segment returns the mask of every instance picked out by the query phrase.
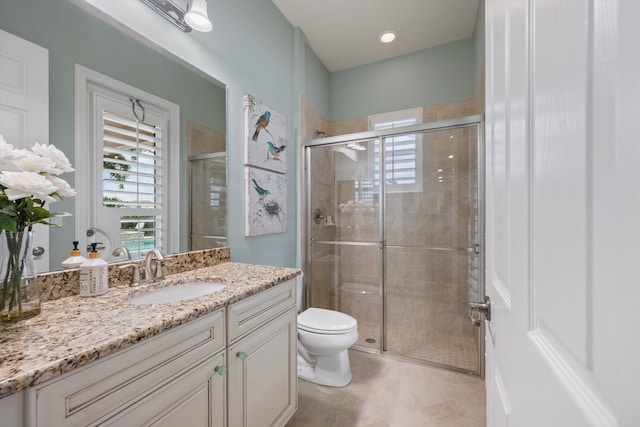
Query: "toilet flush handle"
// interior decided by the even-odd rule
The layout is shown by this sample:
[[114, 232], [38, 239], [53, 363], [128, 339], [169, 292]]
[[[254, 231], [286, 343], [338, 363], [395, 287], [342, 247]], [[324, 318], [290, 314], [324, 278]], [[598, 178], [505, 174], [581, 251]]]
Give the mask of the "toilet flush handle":
[[248, 358], [248, 354], [245, 352], [237, 352], [236, 356], [241, 360], [244, 361]]

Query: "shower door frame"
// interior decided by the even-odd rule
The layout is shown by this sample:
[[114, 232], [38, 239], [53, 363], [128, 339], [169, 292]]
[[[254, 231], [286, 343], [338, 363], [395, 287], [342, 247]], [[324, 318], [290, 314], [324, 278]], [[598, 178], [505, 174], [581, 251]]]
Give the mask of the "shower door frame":
[[[313, 277], [311, 256], [313, 244], [341, 245], [379, 247], [381, 251], [380, 262], [380, 280], [379, 289], [381, 298], [380, 311], [380, 344], [378, 350], [354, 345], [357, 350], [376, 353], [385, 353], [387, 336], [386, 259], [385, 225], [386, 203], [384, 178], [379, 179], [378, 190], [380, 196], [379, 207], [379, 242], [356, 242], [314, 241], [312, 235], [311, 214], [312, 210], [311, 189], [311, 148], [337, 146], [342, 144], [378, 140], [381, 165], [386, 165], [385, 139], [410, 134], [440, 131], [462, 127], [477, 126], [476, 142], [477, 146], [478, 236], [477, 247], [479, 277], [478, 278], [478, 300], [469, 302], [485, 302], [485, 284], [484, 280], [485, 262], [485, 211], [484, 118], [482, 114], [474, 115], [384, 130], [361, 132], [311, 140], [303, 144], [305, 152], [306, 205], [305, 226], [306, 233], [305, 268], [309, 277]], [[485, 321], [478, 328], [478, 372], [423, 360], [418, 360], [422, 363], [444, 367], [451, 370], [477, 374], [484, 378], [485, 369], [484, 362], [484, 335]], [[303, 300], [307, 308], [311, 299], [311, 289], [305, 285], [305, 294]], [[468, 248], [452, 248], [451, 250], [468, 250]]]
[[[193, 230], [192, 211], [194, 203], [194, 195], [192, 169], [192, 162], [197, 161], [225, 158], [225, 187], [228, 183], [228, 166], [226, 165], [227, 153], [226, 151], [219, 152], [195, 155], [189, 156], [187, 159], [187, 173], [188, 179], [187, 192], [189, 200], [189, 206], [190, 208], [187, 216], [188, 244], [189, 250], [192, 250], [193, 240]], [[227, 235], [221, 236], [216, 235], [202, 236], [209, 239], [221, 239], [228, 243], [228, 229], [227, 231]], [[225, 222], [227, 228], [228, 226], [228, 210], [225, 206]]]

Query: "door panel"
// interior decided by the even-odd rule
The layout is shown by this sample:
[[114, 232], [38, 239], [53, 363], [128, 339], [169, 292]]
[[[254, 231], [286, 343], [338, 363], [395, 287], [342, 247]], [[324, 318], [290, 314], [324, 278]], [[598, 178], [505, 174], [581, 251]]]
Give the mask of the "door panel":
[[487, 425], [631, 426], [640, 423], [637, 397], [640, 393], [640, 374], [628, 367], [631, 362], [625, 355], [638, 352], [637, 327], [631, 317], [632, 308], [628, 301], [637, 301], [639, 294], [634, 266], [637, 251], [624, 244], [638, 238], [637, 216], [640, 212], [637, 196], [629, 197], [629, 184], [640, 182], [640, 170], [625, 160], [638, 158], [637, 127], [638, 103], [624, 97], [638, 87], [637, 74], [640, 64], [637, 56], [629, 55], [640, 38], [637, 21], [640, 16], [640, 5], [636, 2], [598, 2], [509, 0], [486, 2], [487, 223], [487, 290], [492, 302], [492, 314], [487, 329]]
[[[49, 85], [48, 64], [49, 54], [47, 49], [15, 36], [7, 32], [0, 30], [0, 132], [9, 144], [17, 148], [31, 149], [35, 142], [44, 143], [49, 143]], [[34, 256], [36, 272], [46, 272], [50, 270], [49, 261], [49, 226], [37, 225], [34, 228], [34, 247], [41, 247], [45, 249], [44, 255]], [[48, 209], [56, 210], [54, 206], [47, 205]]]
[[479, 244], [478, 179], [478, 125], [472, 125], [408, 134], [384, 139], [386, 172], [384, 189], [384, 238], [386, 250], [385, 268], [386, 274], [385, 312], [386, 318], [385, 350], [421, 360], [479, 373], [479, 330], [469, 319], [468, 303], [482, 300], [483, 294], [477, 269], [477, 249]]
[[[355, 345], [381, 351], [381, 287], [382, 251], [381, 247], [379, 182], [375, 179], [375, 165], [379, 158], [379, 141], [375, 139], [322, 147], [315, 147], [310, 150], [310, 211], [314, 216], [310, 223], [311, 246], [310, 253], [310, 275], [307, 279], [307, 284], [310, 288], [310, 305], [345, 312], [358, 320], [359, 338]], [[320, 216], [316, 219], [316, 210]]]

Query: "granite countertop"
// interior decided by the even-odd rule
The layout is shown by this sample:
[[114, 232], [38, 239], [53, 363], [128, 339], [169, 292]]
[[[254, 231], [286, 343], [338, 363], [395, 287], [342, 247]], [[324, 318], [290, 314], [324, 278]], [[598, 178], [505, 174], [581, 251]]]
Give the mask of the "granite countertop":
[[[42, 313], [33, 318], [13, 324], [0, 324], [0, 399], [104, 357], [163, 331], [182, 324], [293, 278], [300, 274], [298, 269], [227, 262], [210, 267], [201, 268], [169, 276], [164, 281], [133, 288], [127, 286], [111, 287], [106, 294], [95, 297], [72, 296], [42, 303]], [[194, 299], [156, 305], [133, 305], [123, 303], [127, 298], [154, 288], [196, 281], [207, 281], [220, 280], [228, 286], [218, 292]]]

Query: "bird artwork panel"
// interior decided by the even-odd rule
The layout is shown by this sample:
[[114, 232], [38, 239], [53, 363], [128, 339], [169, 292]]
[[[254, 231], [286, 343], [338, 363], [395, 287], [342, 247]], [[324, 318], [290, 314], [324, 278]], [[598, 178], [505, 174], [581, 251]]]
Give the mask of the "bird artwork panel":
[[260, 101], [251, 95], [245, 95], [244, 100], [245, 144], [245, 164], [281, 173], [286, 173], [286, 158], [287, 136], [286, 117]]
[[255, 236], [286, 232], [287, 181], [286, 176], [271, 171], [250, 167], [246, 167], [245, 189], [246, 193], [246, 211], [245, 236]]

